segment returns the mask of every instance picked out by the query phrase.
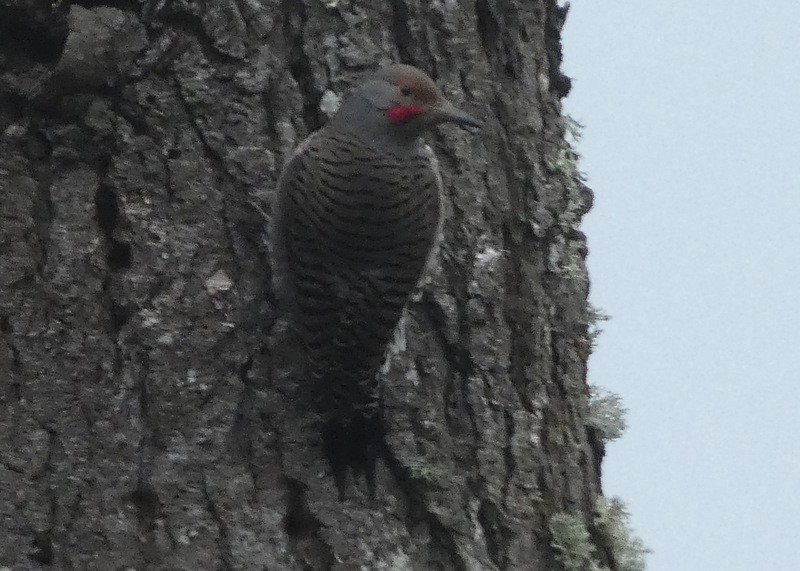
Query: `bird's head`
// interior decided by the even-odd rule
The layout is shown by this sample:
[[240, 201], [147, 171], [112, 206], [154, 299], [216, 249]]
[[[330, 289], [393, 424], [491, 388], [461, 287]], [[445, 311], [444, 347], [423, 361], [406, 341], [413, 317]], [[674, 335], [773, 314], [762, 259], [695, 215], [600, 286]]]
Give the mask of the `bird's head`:
[[399, 142], [414, 141], [430, 126], [447, 122], [470, 128], [480, 128], [481, 122], [451, 104], [429, 76], [415, 67], [401, 64], [394, 64], [378, 70], [347, 95], [333, 121], [359, 134], [363, 133], [372, 138], [387, 138]]

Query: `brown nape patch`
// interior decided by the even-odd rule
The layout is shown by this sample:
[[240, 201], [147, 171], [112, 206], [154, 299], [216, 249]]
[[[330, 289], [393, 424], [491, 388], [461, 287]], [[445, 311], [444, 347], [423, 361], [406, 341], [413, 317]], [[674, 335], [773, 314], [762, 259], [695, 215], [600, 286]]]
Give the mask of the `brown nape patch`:
[[408, 88], [413, 96], [419, 103], [431, 105], [439, 102], [442, 98], [441, 92], [432, 80], [428, 76], [421, 72], [414, 73], [412, 72], [405, 72], [397, 75], [393, 83], [401, 88]]

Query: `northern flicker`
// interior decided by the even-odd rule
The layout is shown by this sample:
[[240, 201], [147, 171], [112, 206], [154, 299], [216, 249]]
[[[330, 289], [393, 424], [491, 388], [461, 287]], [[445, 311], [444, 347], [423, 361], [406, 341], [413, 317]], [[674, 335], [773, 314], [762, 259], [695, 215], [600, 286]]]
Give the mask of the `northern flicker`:
[[376, 71], [347, 95], [330, 123], [304, 140], [288, 160], [281, 175], [271, 224], [274, 287], [281, 311], [287, 314], [306, 346], [309, 381], [316, 411], [322, 420], [322, 444], [342, 497], [348, 468], [364, 475], [373, 494], [375, 462], [384, 445], [377, 374], [405, 303], [421, 277], [439, 233], [441, 180], [433, 152], [419, 138], [430, 126], [445, 122], [477, 128], [480, 122], [450, 104], [427, 74], [412, 66], [395, 64]]

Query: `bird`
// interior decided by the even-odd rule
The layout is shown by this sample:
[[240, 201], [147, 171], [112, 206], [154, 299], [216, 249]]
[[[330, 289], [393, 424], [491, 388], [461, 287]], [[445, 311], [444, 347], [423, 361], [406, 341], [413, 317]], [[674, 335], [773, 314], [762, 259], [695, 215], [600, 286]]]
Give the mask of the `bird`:
[[442, 181], [435, 155], [421, 138], [434, 124], [451, 123], [474, 131], [481, 127], [481, 122], [453, 105], [425, 72], [408, 64], [391, 64], [369, 74], [343, 98], [340, 106], [327, 124], [303, 140], [285, 163], [278, 182], [269, 235], [272, 252], [272, 282], [279, 312], [287, 318], [304, 345], [308, 386], [315, 415], [321, 422], [321, 444], [342, 500], [345, 495], [347, 472], [364, 476], [374, 498], [376, 461], [386, 450], [378, 376], [386, 350], [409, 297], [419, 283], [435, 249], [440, 230]]

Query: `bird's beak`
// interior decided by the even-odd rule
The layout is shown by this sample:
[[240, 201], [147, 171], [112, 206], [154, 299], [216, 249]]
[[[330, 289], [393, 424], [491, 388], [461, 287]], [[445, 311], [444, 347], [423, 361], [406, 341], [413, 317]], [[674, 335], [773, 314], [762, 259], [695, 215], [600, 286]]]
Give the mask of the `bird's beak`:
[[430, 110], [429, 114], [430, 120], [432, 124], [448, 122], [457, 124], [467, 128], [478, 129], [482, 127], [483, 123], [470, 115], [454, 106], [449, 101], [444, 101]]

